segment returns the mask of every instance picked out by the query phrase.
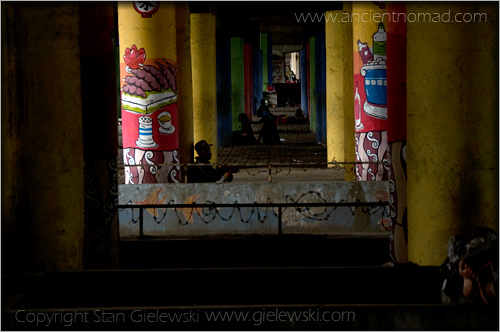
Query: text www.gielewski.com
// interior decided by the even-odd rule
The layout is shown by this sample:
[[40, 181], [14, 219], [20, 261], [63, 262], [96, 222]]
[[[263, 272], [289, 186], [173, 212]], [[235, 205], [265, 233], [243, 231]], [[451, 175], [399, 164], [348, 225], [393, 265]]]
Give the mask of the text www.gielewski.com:
[[332, 311], [316, 309], [310, 309], [301, 311], [275, 310], [264, 310], [254, 311], [256, 312], [240, 311], [209, 311], [205, 313], [206, 318], [208, 322], [251, 322], [257, 326], [265, 322], [340, 322], [355, 322], [355, 312], [351, 311]]
[[130, 312], [119, 312], [98, 310], [47, 312], [32, 312], [25, 310], [18, 310], [15, 314], [16, 323], [48, 327], [53, 326], [63, 326], [68, 327], [77, 324], [96, 323], [100, 324], [135, 323], [158, 324], [195, 323], [248, 323], [258, 326], [266, 322], [270, 323], [303, 322], [355, 322], [355, 311], [330, 311], [323, 308], [309, 309], [304, 310], [287, 310], [273, 309], [251, 310], [214, 310], [208, 309], [202, 310], [198, 309], [190, 310], [173, 311], [151, 310], [134, 310]]
[[305, 22], [340, 22], [344, 23], [361, 22], [365, 23], [376, 22], [408, 22], [412, 23], [417, 22], [444, 23], [476, 23], [487, 22], [487, 13], [451, 13], [451, 10], [444, 13], [413, 13], [387, 12], [381, 13], [377, 12], [351, 13], [344, 12], [315, 13], [295, 13], [295, 18], [298, 23]]

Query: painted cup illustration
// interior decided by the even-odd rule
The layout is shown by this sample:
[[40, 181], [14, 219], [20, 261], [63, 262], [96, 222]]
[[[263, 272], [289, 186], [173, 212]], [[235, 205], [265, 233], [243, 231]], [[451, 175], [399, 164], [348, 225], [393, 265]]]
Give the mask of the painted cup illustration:
[[169, 129], [171, 126], [171, 116], [167, 111], [165, 114], [161, 115], [158, 119], [160, 126], [165, 129]]
[[161, 133], [168, 134], [172, 133], [175, 130], [173, 125], [172, 124], [172, 118], [170, 113], [168, 112], [162, 112], [158, 117], [158, 122], [160, 126], [159, 130]]

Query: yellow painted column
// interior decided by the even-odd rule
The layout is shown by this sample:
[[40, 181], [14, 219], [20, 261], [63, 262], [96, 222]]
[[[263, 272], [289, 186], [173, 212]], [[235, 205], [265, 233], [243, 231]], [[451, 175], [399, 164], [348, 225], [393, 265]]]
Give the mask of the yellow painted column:
[[[177, 52], [178, 77], [177, 81], [178, 89], [178, 102], [177, 102], [179, 122], [179, 158], [182, 163], [194, 163], [194, 157], [193, 118], [193, 106], [191, 60], [191, 24], [189, 3], [184, 1], [175, 2], [176, 14], [176, 28], [177, 34], [176, 38]], [[186, 178], [185, 172], [182, 172], [182, 177], [181, 182], [185, 182]]]
[[[408, 2], [406, 11], [417, 15], [425, 13], [439, 14], [441, 19], [453, 21], [438, 23], [425, 23], [417, 20], [407, 21], [407, 77], [408, 95], [407, 104], [408, 116], [407, 131], [408, 149], [407, 153], [408, 195], [408, 259], [418, 265], [441, 265], [447, 256], [446, 246], [450, 237], [456, 234], [468, 234], [477, 226], [488, 226], [498, 232], [498, 159], [498, 3], [444, 3]], [[473, 19], [475, 13], [485, 13], [488, 21], [482, 15], [482, 22], [457, 22], [457, 20]]]
[[177, 72], [178, 74], [177, 57], [175, 2], [118, 2], [118, 19], [120, 47], [120, 62], [122, 123], [123, 155], [125, 164], [133, 166], [125, 167], [125, 184], [162, 183], [177, 183], [181, 181], [180, 167], [171, 165], [179, 162], [179, 114], [177, 106], [178, 97]]
[[216, 38], [215, 15], [207, 13], [199, 13], [195, 14], [191, 14], [191, 43], [192, 65], [193, 99], [193, 121], [194, 143], [204, 140], [213, 145], [211, 150], [213, 155], [210, 163], [217, 163], [217, 111], [216, 53]]
[[[2, 45], [4, 50], [9, 50], [8, 62], [2, 58], [2, 130], [2, 177], [9, 180], [6, 188], [2, 182], [2, 248], [7, 259], [2, 262], [5, 272], [14, 269], [25, 271], [68, 271], [81, 269], [84, 225], [83, 156], [82, 114], [78, 3], [8, 2], [2, 4]], [[9, 122], [4, 126], [4, 119]]]
[[[343, 34], [343, 41], [344, 45], [343, 52], [343, 101], [342, 105], [344, 114], [344, 157], [346, 161], [356, 161], [355, 148], [355, 130], [354, 115], [352, 111], [354, 108], [353, 72], [353, 58], [352, 50], [350, 46], [353, 38], [353, 26], [351, 21], [342, 24]], [[355, 176], [354, 165], [345, 165], [345, 181], [355, 181]], [[352, 13], [352, 2], [344, 1], [343, 4], [343, 15]]]
[[[341, 20], [328, 20], [325, 24], [326, 63], [326, 84], [327, 88], [326, 97], [327, 110], [326, 111], [327, 133], [326, 142], [327, 140], [327, 159], [329, 163], [335, 161], [340, 162], [345, 161], [344, 148], [344, 129], [343, 90], [343, 76], [344, 72], [343, 57], [344, 43], [342, 24]], [[342, 16], [342, 10], [340, 10], [326, 12], [326, 17], [333, 17]]]

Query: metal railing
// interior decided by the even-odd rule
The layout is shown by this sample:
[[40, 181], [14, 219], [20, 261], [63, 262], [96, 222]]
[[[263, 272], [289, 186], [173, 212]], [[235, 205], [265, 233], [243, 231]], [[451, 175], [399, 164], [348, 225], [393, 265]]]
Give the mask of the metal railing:
[[278, 208], [278, 212], [276, 213], [278, 220], [278, 235], [283, 235], [283, 213], [286, 208], [297, 208], [304, 207], [308, 208], [317, 207], [356, 207], [366, 207], [370, 208], [375, 207], [385, 207], [389, 205], [389, 202], [377, 201], [379, 202], [361, 202], [339, 202], [307, 203], [242, 203], [213, 203], [215, 202], [205, 203], [179, 204], [149, 204], [133, 205], [129, 204], [123, 205], [117, 205], [117, 209], [139, 209], [139, 217], [138, 221], [139, 225], [139, 236], [144, 237], [144, 209], [174, 209], [192, 208], [193, 210], [197, 208], [207, 208], [211, 210], [222, 208]]
[[[145, 167], [161, 167], [163, 166], [176, 167], [179, 171], [181, 168], [185, 175], [190, 166], [201, 166], [199, 165], [216, 167], [220, 166], [225, 167], [235, 167], [239, 169], [266, 168], [268, 169], [268, 182], [272, 182], [272, 167], [281, 168], [289, 168], [290, 170], [293, 168], [327, 168], [336, 169], [343, 168], [347, 173], [355, 172], [355, 165], [370, 164], [368, 165], [381, 164], [388, 167], [388, 162], [384, 161], [372, 162], [352, 161], [338, 162], [335, 161], [331, 162], [290, 162], [288, 163], [284, 162], [252, 163], [215, 163], [207, 164], [185, 163], [161, 163], [139, 164], [125, 164], [121, 165], [122, 168]], [[347, 169], [345, 165], [352, 165], [351, 169]], [[187, 177], [185, 177], [185, 181], [187, 182]]]

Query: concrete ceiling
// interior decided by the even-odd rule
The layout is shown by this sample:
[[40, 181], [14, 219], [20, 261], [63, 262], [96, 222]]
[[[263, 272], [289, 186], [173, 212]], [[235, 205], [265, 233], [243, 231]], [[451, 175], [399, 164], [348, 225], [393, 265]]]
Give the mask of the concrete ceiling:
[[320, 14], [330, 10], [342, 9], [342, 2], [321, 1], [216, 1], [214, 2], [191, 2], [191, 9], [193, 13], [201, 8], [216, 15], [217, 19], [217, 28], [226, 30], [233, 35], [237, 35], [242, 36], [250, 42], [258, 36], [258, 33], [272, 33], [273, 45], [303, 45], [304, 41], [307, 36], [324, 27], [324, 22], [302, 22], [298, 19], [302, 12], [304, 15], [317, 13]]

